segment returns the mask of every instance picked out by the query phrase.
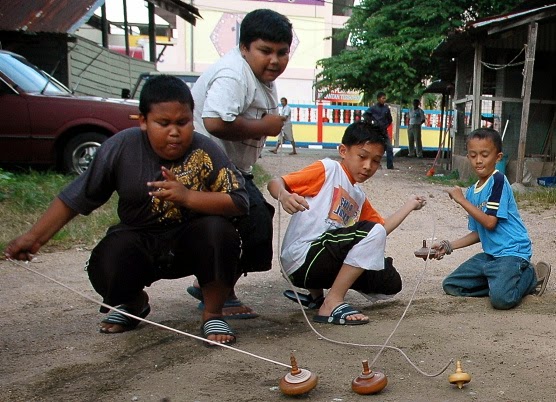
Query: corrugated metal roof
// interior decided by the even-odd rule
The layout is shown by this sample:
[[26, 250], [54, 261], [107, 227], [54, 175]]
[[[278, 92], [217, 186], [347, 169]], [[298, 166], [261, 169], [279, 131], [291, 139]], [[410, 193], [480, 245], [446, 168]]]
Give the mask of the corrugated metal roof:
[[104, 0], [36, 0], [30, 1], [8, 0], [0, 0], [0, 30], [9, 31], [39, 32], [58, 33], [72, 33], [78, 28], [77, 24], [81, 21], [81, 25], [87, 15], [90, 16], [94, 10], [104, 3]]
[[466, 25], [465, 29], [477, 29], [500, 23], [510, 22], [530, 15], [539, 14], [542, 12], [556, 7], [556, 4], [552, 4], [528, 10], [514, 12], [473, 21], [467, 24]]
[[194, 26], [196, 22], [196, 18], [202, 18], [197, 8], [180, 0], [146, 0], [153, 4], [172, 13], [181, 17], [188, 22]]
[[[89, 19], [96, 9], [103, 4], [105, 0], [29, 0], [25, 1], [17, 0], [0, 0], [0, 31], [46, 32], [51, 33], [73, 33]], [[178, 0], [146, 0], [155, 5], [165, 9], [183, 18], [190, 23], [195, 25], [196, 18], [201, 17], [197, 8]]]
[[433, 54], [455, 54], [459, 53], [466, 48], [470, 48], [474, 37], [485, 34], [488, 35], [492, 29], [497, 28], [497, 33], [520, 24], [525, 24], [533, 20], [540, 20], [552, 18], [556, 15], [556, 4], [551, 4], [527, 10], [519, 10], [505, 14], [489, 17], [482, 19], [469, 22], [463, 27], [449, 33], [447, 37], [441, 42], [433, 52]]

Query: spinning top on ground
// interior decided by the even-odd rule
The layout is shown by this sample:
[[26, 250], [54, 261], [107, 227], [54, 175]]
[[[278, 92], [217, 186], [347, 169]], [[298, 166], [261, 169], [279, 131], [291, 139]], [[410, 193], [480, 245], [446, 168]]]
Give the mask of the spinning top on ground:
[[456, 363], [456, 371], [455, 373], [450, 375], [448, 379], [451, 384], [456, 384], [460, 390], [462, 388], [464, 384], [465, 384], [471, 381], [471, 376], [467, 373], [463, 372], [461, 366], [461, 362], [458, 360]]
[[361, 374], [356, 378], [352, 381], [352, 390], [357, 393], [362, 395], [373, 394], [377, 393], [383, 390], [386, 386], [388, 381], [386, 375], [380, 372], [374, 372], [370, 369], [368, 364], [368, 360], [364, 360], [362, 363], [363, 365], [363, 370]]
[[434, 259], [436, 255], [436, 251], [428, 248], [426, 244], [426, 240], [423, 240], [423, 247], [413, 253], [416, 257], [423, 258], [423, 260], [425, 260], [430, 257]]
[[317, 386], [318, 377], [314, 374], [307, 370], [298, 368], [296, 360], [292, 353], [290, 360], [291, 360], [291, 372], [284, 376], [281, 380], [279, 386], [282, 393], [286, 395], [299, 395], [307, 393]]

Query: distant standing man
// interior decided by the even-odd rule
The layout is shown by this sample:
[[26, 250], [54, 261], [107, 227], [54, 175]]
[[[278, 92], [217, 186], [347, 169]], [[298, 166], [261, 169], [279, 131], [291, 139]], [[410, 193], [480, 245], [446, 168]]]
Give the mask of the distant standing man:
[[386, 100], [386, 94], [383, 92], [377, 92], [377, 102], [364, 112], [363, 118], [367, 120], [372, 119], [382, 128], [387, 138], [386, 150], [387, 160], [387, 169], [394, 169], [393, 160], [394, 159], [393, 150], [391, 139], [387, 132], [388, 127], [390, 126], [393, 120], [389, 107], [385, 104]]
[[413, 108], [409, 112], [409, 126], [408, 131], [409, 153], [408, 157], [414, 157], [423, 158], [422, 146], [421, 131], [421, 127], [425, 120], [425, 116], [424, 112], [420, 107], [420, 101], [417, 99], [413, 99]]
[[277, 140], [277, 144], [275, 148], [269, 152], [276, 154], [281, 144], [283, 144], [284, 140], [289, 141], [292, 145], [293, 151], [289, 155], [297, 155], [295, 143], [293, 135], [293, 131], [291, 119], [291, 109], [288, 105], [288, 101], [286, 97], [282, 97], [280, 101], [282, 106], [279, 112], [279, 114], [284, 122], [282, 130]]

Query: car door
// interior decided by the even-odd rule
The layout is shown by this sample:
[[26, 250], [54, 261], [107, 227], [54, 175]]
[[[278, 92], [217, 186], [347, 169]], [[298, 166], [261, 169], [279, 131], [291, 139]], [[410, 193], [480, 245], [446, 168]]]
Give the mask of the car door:
[[0, 74], [0, 163], [5, 162], [19, 162], [28, 161], [29, 151], [31, 146], [30, 119], [27, 97], [24, 93], [19, 93], [6, 83]]

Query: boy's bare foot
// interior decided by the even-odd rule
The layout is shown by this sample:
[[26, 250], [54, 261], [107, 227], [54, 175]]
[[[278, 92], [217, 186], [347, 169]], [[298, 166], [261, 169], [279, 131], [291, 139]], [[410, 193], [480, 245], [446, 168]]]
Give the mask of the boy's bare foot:
[[242, 303], [237, 299], [236, 300], [240, 303], [236, 306], [224, 306], [222, 310], [223, 317], [229, 319], [245, 319], [256, 318], [260, 316], [250, 307]]
[[296, 152], [293, 152], [289, 153], [289, 155], [295, 155], [298, 153]]
[[269, 152], [274, 153], [272, 154], [277, 154], [277, 150], [270, 150]]
[[[222, 314], [225, 319], [250, 319], [260, 317], [252, 308], [242, 303], [233, 293], [226, 300], [222, 310]], [[187, 292], [196, 299], [200, 301], [199, 306], [198, 306], [200, 310], [204, 310], [204, 300], [202, 292], [196, 280], [195, 279], [193, 286], [187, 287]]]
[[[100, 324], [100, 332], [107, 334], [119, 333], [131, 330], [137, 327], [139, 321], [118, 312], [119, 311], [112, 310]], [[127, 303], [124, 303], [116, 307], [117, 309], [139, 317], [144, 318], [150, 313], [149, 299], [148, 294], [143, 290], [137, 298]]]

